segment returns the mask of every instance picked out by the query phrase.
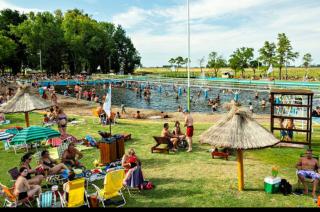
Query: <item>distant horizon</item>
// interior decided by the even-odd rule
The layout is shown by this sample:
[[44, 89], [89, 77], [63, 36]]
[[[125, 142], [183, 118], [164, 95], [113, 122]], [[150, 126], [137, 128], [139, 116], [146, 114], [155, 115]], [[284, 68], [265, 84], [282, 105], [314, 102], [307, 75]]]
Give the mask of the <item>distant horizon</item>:
[[[314, 65], [320, 64], [320, 22], [318, 17], [320, 13], [320, 0], [306, 0], [302, 2], [297, 0], [280, 0], [276, 1], [266, 0], [229, 0], [227, 5], [223, 0], [190, 0], [191, 30], [191, 56], [192, 66], [197, 66], [198, 61], [203, 57], [207, 59], [210, 52], [215, 51], [226, 59], [238, 48], [245, 47], [255, 48], [255, 57], [259, 56], [257, 51], [263, 46], [265, 41], [277, 42], [278, 33], [285, 33], [291, 42], [294, 51], [300, 52], [300, 56], [292, 65], [298, 66], [302, 65], [302, 58], [304, 54], [311, 53]], [[0, 10], [7, 8], [26, 13], [31, 11], [40, 12], [46, 11], [53, 12], [59, 8], [64, 12], [70, 9], [78, 8], [99, 21], [105, 21], [121, 25], [125, 30], [142, 57], [142, 65], [146, 67], [161, 67], [168, 64], [169, 59], [180, 56], [187, 57], [187, 23], [186, 0], [124, 0], [120, 1], [104, 0], [58, 0], [54, 1], [34, 0], [0, 0]]]

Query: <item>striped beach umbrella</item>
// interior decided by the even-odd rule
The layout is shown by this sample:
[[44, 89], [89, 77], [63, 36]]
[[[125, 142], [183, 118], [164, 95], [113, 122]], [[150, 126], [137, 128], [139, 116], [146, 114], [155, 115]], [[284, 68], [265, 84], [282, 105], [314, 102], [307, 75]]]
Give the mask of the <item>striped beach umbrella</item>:
[[9, 139], [13, 137], [15, 135], [5, 132], [0, 132], [0, 141], [8, 140]]
[[22, 130], [13, 138], [11, 142], [14, 144], [17, 143], [21, 143], [25, 142], [28, 143], [39, 142], [46, 139], [46, 140], [51, 138], [58, 137], [61, 135], [60, 133], [50, 128], [41, 127], [35, 126], [31, 126], [33, 127], [26, 128]]

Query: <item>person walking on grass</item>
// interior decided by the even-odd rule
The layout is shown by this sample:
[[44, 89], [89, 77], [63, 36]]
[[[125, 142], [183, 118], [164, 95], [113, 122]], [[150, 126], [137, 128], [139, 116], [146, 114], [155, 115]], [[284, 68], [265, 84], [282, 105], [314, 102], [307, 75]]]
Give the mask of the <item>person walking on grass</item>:
[[188, 151], [186, 152], [192, 152], [192, 139], [194, 130], [193, 123], [193, 119], [190, 113], [190, 111], [186, 110], [183, 111], [183, 112], [185, 116], [185, 122], [184, 126], [187, 128], [186, 133], [186, 138], [189, 145]]

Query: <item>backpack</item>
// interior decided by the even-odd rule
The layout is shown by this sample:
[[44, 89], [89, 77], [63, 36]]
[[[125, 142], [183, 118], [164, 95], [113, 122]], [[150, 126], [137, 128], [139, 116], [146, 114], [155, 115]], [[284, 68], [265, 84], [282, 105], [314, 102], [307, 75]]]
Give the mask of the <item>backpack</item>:
[[94, 147], [97, 146], [95, 139], [90, 136], [91, 135], [86, 135], [85, 139], [90, 143], [90, 145]]
[[292, 193], [292, 186], [286, 179], [282, 179], [280, 183], [279, 189], [282, 194], [286, 196]]
[[143, 189], [146, 190], [152, 190], [154, 187], [153, 183], [150, 181], [144, 181], [143, 185]]

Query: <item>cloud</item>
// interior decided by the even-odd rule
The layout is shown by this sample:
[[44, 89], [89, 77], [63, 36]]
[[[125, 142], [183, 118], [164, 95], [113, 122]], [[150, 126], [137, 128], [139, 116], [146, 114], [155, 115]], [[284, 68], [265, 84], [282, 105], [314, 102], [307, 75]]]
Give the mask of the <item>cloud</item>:
[[6, 9], [8, 8], [14, 10], [16, 10], [23, 13], [28, 13], [32, 11], [35, 12], [42, 12], [45, 10], [41, 10], [36, 8], [27, 8], [19, 7], [10, 3], [8, 3], [8, 2], [4, 0], [0, 0], [0, 10]]
[[[277, 42], [277, 37], [278, 33], [286, 33], [293, 45], [294, 51], [299, 51], [302, 55], [308, 52], [312, 54], [315, 62], [320, 64], [320, 42], [318, 42], [320, 35], [320, 23], [317, 16], [320, 12], [320, 2], [312, 0], [305, 1], [302, 5], [300, 1], [290, 0], [282, 0], [276, 1], [262, 0], [258, 1], [252, 0], [230, 0], [227, 2], [219, 0], [198, 0], [196, 1], [191, 1], [191, 55], [192, 65], [197, 65], [197, 60], [203, 57], [207, 57], [210, 52], [214, 50], [223, 55], [227, 59], [236, 49], [244, 46], [255, 48], [256, 56], [258, 56], [258, 49], [262, 47], [265, 41]], [[187, 53], [187, 19], [186, 5], [179, 5], [166, 8], [152, 8], [148, 10], [141, 8], [131, 8], [128, 12], [117, 15], [116, 17], [122, 17], [122, 22], [128, 25], [127, 31], [142, 57], [142, 63], [146, 66], [161, 66], [168, 63], [169, 59], [180, 55], [186, 57]], [[301, 58], [296, 61], [295, 65], [300, 65]]]
[[147, 11], [143, 9], [135, 7], [131, 7], [126, 13], [116, 14], [118, 15], [113, 16], [112, 21], [113, 23], [121, 25], [126, 28], [132, 28], [142, 23], [146, 20], [147, 20], [148, 16], [152, 15], [152, 13], [151, 11]]

